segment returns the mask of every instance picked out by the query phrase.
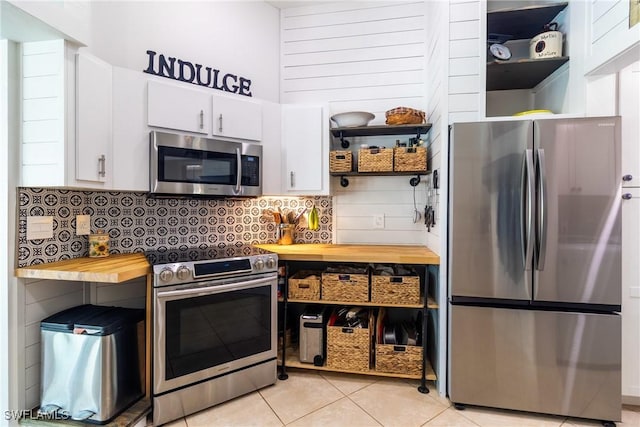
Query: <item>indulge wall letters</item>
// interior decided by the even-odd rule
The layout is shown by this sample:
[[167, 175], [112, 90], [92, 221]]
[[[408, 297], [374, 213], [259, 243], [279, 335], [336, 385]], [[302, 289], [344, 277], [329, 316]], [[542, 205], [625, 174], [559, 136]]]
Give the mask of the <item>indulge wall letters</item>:
[[185, 82], [251, 97], [252, 95], [250, 88], [251, 80], [229, 73], [221, 74], [219, 70], [208, 67], [204, 67], [200, 64], [195, 64], [171, 57], [166, 57], [161, 53], [156, 60], [156, 52], [147, 49], [148, 61], [148, 67], [143, 72]]

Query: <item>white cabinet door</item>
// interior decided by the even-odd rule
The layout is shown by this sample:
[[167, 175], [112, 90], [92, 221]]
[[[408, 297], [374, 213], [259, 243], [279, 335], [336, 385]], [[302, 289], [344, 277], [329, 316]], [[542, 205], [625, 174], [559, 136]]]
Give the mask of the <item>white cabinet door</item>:
[[148, 125], [158, 127], [204, 134], [209, 134], [211, 129], [211, 92], [199, 90], [149, 80], [147, 101], [148, 111]]
[[303, 194], [307, 195], [320, 194], [328, 194], [328, 132], [326, 128], [322, 106], [312, 105], [302, 105], [284, 104], [282, 108], [282, 140], [284, 155], [283, 179], [285, 194]]
[[113, 66], [113, 161], [114, 167], [112, 188], [116, 190], [133, 191], [149, 191], [149, 129], [146, 124], [147, 118], [147, 77], [141, 72]]
[[109, 187], [113, 174], [112, 139], [112, 68], [110, 64], [88, 54], [81, 53], [76, 55], [76, 180], [104, 183], [104, 187]]
[[622, 396], [640, 397], [640, 265], [640, 188], [623, 188], [623, 194], [629, 194], [632, 198], [622, 201], [622, 332]]
[[262, 103], [254, 101], [214, 95], [212, 108], [213, 114], [213, 125], [212, 134], [216, 136], [222, 136], [249, 140], [258, 141], [262, 140]]
[[277, 196], [283, 194], [282, 185], [282, 156], [281, 133], [281, 108], [280, 104], [272, 102], [264, 102], [263, 107], [263, 120], [264, 126], [261, 144], [262, 146], [262, 187], [263, 195], [268, 196]]
[[621, 94], [628, 94], [620, 96], [619, 114], [622, 118], [621, 129], [622, 151], [622, 165], [623, 187], [640, 187], [640, 144], [638, 144], [638, 138], [640, 134], [640, 122], [637, 117], [640, 117], [640, 98], [637, 93], [640, 93], [640, 62], [636, 62], [620, 72], [620, 79], [619, 84]]

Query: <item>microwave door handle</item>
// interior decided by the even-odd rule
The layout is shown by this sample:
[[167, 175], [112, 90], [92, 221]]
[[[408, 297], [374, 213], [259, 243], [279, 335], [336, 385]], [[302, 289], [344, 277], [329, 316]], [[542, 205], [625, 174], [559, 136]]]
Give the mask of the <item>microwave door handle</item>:
[[242, 171], [242, 159], [240, 146], [236, 148], [237, 168], [237, 175], [235, 191], [236, 194], [239, 194], [241, 189]]

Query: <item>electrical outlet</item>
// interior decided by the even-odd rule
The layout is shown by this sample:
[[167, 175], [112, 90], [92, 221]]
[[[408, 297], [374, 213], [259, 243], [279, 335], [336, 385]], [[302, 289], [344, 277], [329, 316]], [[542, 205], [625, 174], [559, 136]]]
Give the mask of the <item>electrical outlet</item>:
[[90, 233], [90, 215], [76, 215], [76, 235], [89, 235]]
[[385, 225], [385, 221], [384, 214], [375, 214], [373, 217], [373, 228], [376, 229], [384, 229]]
[[26, 234], [27, 240], [47, 239], [53, 237], [53, 216], [27, 216], [27, 227]]

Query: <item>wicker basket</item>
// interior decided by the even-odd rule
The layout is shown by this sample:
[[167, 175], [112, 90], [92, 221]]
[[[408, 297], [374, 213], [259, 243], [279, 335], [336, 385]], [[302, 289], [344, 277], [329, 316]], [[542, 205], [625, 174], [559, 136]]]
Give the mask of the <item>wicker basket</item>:
[[394, 147], [394, 171], [419, 172], [427, 172], [427, 151], [426, 147]]
[[414, 375], [421, 375], [422, 371], [423, 350], [422, 346], [401, 345], [381, 344], [376, 344], [375, 349], [375, 367], [376, 371], [392, 373], [396, 373]]
[[423, 111], [407, 107], [398, 107], [393, 109], [392, 109], [385, 112], [386, 122], [387, 125], [414, 124], [422, 124], [425, 120], [425, 114]]
[[393, 150], [389, 148], [370, 148], [366, 149], [360, 149], [358, 156], [358, 172], [389, 172], [393, 171]]
[[347, 274], [323, 272], [321, 282], [322, 291], [321, 292], [321, 299], [330, 301], [351, 302], [365, 302], [369, 301], [369, 274]]
[[321, 280], [321, 272], [309, 271], [299, 271], [289, 278], [288, 283], [288, 299], [309, 300], [313, 300], [315, 301], [320, 300]]
[[352, 172], [352, 152], [348, 150], [334, 150], [330, 152], [330, 159], [329, 164], [330, 172]]
[[371, 338], [373, 316], [370, 315], [369, 328], [353, 328], [341, 326], [327, 326], [327, 342], [326, 365], [329, 368], [361, 372], [370, 371]]
[[389, 304], [420, 304], [420, 277], [416, 275], [414, 276], [390, 276], [376, 275], [372, 273], [371, 280], [371, 302]]

